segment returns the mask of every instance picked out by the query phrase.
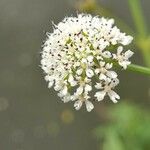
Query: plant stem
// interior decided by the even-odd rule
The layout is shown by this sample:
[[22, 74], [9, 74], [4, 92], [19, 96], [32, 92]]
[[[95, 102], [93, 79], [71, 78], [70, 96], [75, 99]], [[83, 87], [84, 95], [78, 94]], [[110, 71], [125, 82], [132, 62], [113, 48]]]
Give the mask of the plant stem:
[[144, 59], [147, 66], [150, 67], [150, 40], [148, 36], [146, 36], [150, 33], [147, 33], [147, 28], [145, 20], [141, 6], [141, 1], [139, 0], [128, 0], [129, 6], [136, 28], [138, 35], [137, 33], [136, 45], [140, 48]]
[[128, 66], [127, 69], [127, 70], [139, 73], [150, 76], [150, 68], [145, 67], [133, 64], [132, 64]]
[[146, 25], [142, 10], [140, 0], [128, 0], [129, 6], [133, 19], [136, 29], [139, 35], [140, 36], [145, 37], [147, 33]]
[[[145, 75], [148, 75], [150, 78], [150, 68], [141, 66], [135, 64], [131, 64], [127, 66], [127, 70], [138, 73]], [[118, 68], [122, 68], [121, 67], [118, 63], [117, 61], [112, 61], [109, 59], [104, 60], [109, 63], [113, 63], [114, 67]]]

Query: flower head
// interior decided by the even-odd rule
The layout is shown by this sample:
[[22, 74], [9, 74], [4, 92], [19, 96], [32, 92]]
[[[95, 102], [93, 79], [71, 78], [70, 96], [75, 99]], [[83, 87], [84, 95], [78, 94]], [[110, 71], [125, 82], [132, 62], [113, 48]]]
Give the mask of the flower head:
[[[83, 103], [85, 103], [87, 111], [91, 111], [94, 107], [91, 101], [90, 97], [95, 97], [99, 101], [103, 100], [107, 94], [115, 104], [120, 97], [114, 90], [115, 86], [117, 86], [120, 80], [117, 78], [117, 74], [113, 69], [113, 63], [107, 60], [117, 61], [119, 65], [126, 69], [130, 62], [128, 59], [134, 54], [130, 50], [123, 52], [123, 46], [130, 44], [133, 38], [130, 36], [120, 32], [120, 31], [114, 24], [114, 20], [112, 19], [101, 18], [97, 16], [93, 17], [87, 14], [80, 14], [75, 17], [67, 17], [61, 22], [57, 25], [54, 25], [54, 29], [53, 33], [48, 33], [47, 38], [43, 46], [41, 65], [46, 75], [45, 79], [48, 83], [49, 88], [53, 86], [56, 91], [58, 91], [58, 95], [64, 102], [75, 101], [74, 104], [75, 109], [78, 110], [82, 107]], [[97, 90], [94, 96], [92, 91], [93, 87], [96, 91]]]

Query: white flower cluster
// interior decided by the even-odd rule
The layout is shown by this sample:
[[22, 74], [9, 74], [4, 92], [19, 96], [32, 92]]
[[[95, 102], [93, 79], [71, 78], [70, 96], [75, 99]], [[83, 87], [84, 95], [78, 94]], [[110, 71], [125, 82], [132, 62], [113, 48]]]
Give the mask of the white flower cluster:
[[[87, 111], [90, 112], [94, 107], [90, 99], [92, 96], [95, 100], [99, 101], [103, 100], [107, 94], [115, 104], [120, 97], [115, 91], [114, 93], [114, 88], [118, 85], [119, 81], [117, 77], [117, 73], [113, 69], [113, 63], [110, 63], [110, 61], [114, 61], [118, 63], [122, 68], [126, 69], [131, 62], [128, 60], [133, 54], [131, 50], [124, 51], [123, 46], [130, 44], [133, 38], [130, 36], [120, 32], [120, 31], [114, 24], [114, 20], [112, 19], [101, 18], [97, 16], [93, 17], [88, 14], [80, 14], [75, 17], [67, 17], [61, 22], [57, 25], [54, 25], [54, 29], [53, 33], [48, 33], [47, 38], [43, 46], [41, 65], [46, 75], [44, 80], [48, 81], [48, 86], [49, 88], [53, 86], [56, 91], [58, 91], [58, 95], [64, 102], [75, 101], [74, 106], [76, 110], [80, 109], [83, 103], [85, 103]], [[93, 87], [96, 90], [96, 93], [92, 92]]]

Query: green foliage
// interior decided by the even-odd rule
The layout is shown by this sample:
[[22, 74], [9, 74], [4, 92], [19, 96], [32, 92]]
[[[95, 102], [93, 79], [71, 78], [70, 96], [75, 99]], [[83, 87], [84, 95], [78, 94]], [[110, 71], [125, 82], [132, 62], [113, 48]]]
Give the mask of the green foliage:
[[149, 144], [150, 136], [150, 121], [149, 112], [143, 110], [135, 105], [123, 103], [118, 105], [112, 109], [110, 108], [109, 114], [111, 118], [111, 121], [104, 125], [101, 125], [94, 130], [94, 134], [101, 140], [103, 140], [103, 146], [102, 150], [146, 150], [150, 149], [150, 142]]

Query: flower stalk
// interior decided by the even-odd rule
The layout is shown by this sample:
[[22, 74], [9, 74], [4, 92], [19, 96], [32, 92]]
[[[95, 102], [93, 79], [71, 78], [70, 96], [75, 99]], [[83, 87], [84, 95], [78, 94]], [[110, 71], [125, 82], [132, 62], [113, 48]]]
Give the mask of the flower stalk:
[[[131, 65], [128, 65], [126, 70], [138, 73], [145, 75], [150, 76], [150, 68], [138, 65], [134, 64], [129, 64]], [[116, 61], [112, 61], [109, 59], [105, 59], [105, 61], [107, 61], [109, 63], [113, 63], [113, 65], [117, 68], [121, 68], [121, 67]]]
[[130, 64], [127, 68], [127, 70], [139, 73], [144, 75], [148, 75], [150, 78], [150, 68], [145, 67], [133, 64]]
[[137, 32], [139, 35], [140, 36], [145, 37], [147, 33], [147, 29], [144, 17], [141, 6], [141, 1], [139, 0], [128, 0], [129, 6], [133, 19]]

